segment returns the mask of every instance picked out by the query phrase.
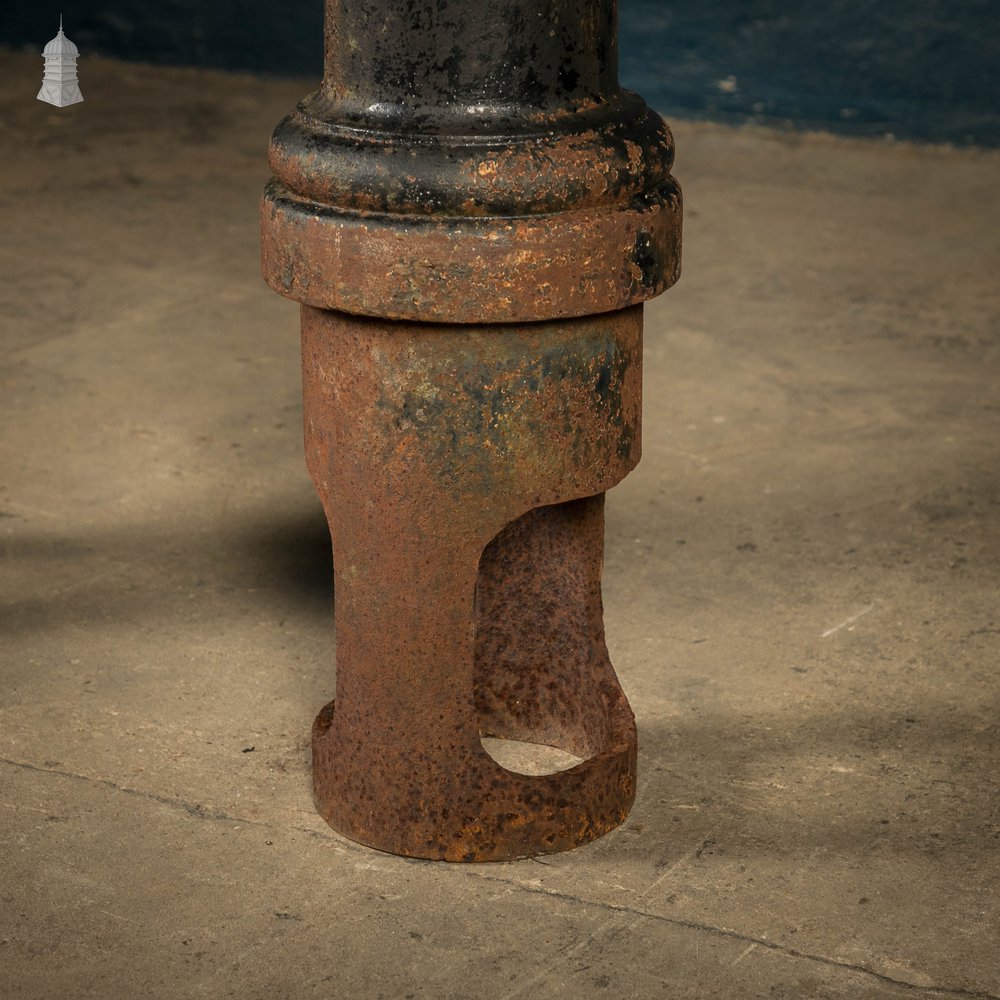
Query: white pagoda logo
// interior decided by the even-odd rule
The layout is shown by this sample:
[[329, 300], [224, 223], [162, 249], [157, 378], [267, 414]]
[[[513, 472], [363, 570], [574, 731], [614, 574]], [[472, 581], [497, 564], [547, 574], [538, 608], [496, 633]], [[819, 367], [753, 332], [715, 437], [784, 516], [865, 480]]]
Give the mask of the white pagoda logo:
[[45, 66], [42, 86], [37, 96], [38, 100], [62, 107], [84, 101], [78, 83], [76, 64], [79, 53], [76, 45], [63, 34], [61, 14], [58, 35], [46, 44], [43, 51]]

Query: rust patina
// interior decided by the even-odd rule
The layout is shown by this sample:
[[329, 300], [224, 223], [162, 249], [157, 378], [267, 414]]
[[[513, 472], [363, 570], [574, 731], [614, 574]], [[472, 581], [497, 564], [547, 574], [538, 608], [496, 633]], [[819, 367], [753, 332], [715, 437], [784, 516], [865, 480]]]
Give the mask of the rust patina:
[[[564, 850], [598, 837], [623, 821], [635, 797], [635, 720], [607, 656], [600, 589], [605, 495], [640, 459], [642, 302], [673, 284], [679, 274], [681, 198], [670, 172], [674, 150], [668, 127], [636, 96], [617, 85], [616, 5], [610, 0], [356, 0], [327, 0], [324, 84], [278, 125], [271, 142], [272, 179], [262, 203], [263, 272], [273, 289], [301, 302], [306, 458], [330, 523], [335, 566], [336, 698], [321, 711], [313, 727], [314, 790], [318, 809], [334, 828], [357, 841], [398, 854], [456, 861], [502, 860]], [[576, 766], [549, 775], [525, 775], [503, 767], [483, 748], [483, 736], [554, 745], [583, 758]]]

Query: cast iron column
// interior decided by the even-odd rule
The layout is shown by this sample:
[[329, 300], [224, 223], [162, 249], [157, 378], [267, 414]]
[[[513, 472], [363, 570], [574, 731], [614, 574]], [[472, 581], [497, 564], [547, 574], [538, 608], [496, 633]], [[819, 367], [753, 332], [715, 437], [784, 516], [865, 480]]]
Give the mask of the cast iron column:
[[[604, 493], [635, 467], [640, 455], [642, 302], [667, 288], [679, 275], [681, 195], [669, 172], [674, 148], [668, 127], [638, 96], [618, 86], [615, 0], [326, 0], [326, 77], [274, 131], [262, 211], [263, 273], [273, 290], [301, 302], [306, 458], [330, 522], [335, 569], [336, 699], [320, 712], [312, 730], [316, 806], [334, 828], [362, 843], [403, 855], [465, 861], [500, 860], [564, 850], [604, 834], [625, 819], [635, 795], [635, 720], [607, 657], [600, 590]], [[482, 735], [556, 745], [585, 759], [570, 770], [533, 777], [502, 768], [483, 748]]]

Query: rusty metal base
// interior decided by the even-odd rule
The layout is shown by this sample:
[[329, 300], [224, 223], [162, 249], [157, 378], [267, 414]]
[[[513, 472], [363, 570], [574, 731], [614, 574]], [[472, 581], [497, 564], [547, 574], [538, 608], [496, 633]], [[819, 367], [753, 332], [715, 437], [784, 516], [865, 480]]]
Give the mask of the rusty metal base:
[[[336, 702], [324, 707], [313, 727], [314, 790], [318, 809], [334, 828], [356, 841], [397, 854], [455, 861], [506, 860], [568, 849], [606, 833], [626, 817], [635, 793], [636, 733], [634, 718], [607, 657], [600, 596], [604, 493], [636, 465], [640, 453], [641, 307], [561, 322], [469, 327], [376, 320], [302, 306], [302, 330], [307, 462], [327, 512], [334, 548], [337, 648]], [[586, 759], [569, 770], [538, 777], [515, 773], [500, 766], [481, 745], [483, 735], [556, 745]]]

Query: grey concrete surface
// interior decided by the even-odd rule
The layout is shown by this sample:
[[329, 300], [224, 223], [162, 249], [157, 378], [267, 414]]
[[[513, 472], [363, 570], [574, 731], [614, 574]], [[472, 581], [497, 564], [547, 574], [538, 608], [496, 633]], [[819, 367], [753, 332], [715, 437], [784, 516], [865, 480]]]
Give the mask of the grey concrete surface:
[[321, 510], [303, 466], [296, 307], [265, 289], [258, 275], [256, 208], [270, 127], [310, 85], [81, 59], [84, 104], [61, 110], [36, 102], [40, 60], [8, 54], [0, 62], [0, 753], [0, 996], [12, 1000], [58, 997], [417, 998], [1000, 998], [1000, 698], [1000, 303], [1000, 154], [689, 125], [678, 127], [677, 174], [686, 191], [685, 274], [676, 289], [647, 307], [643, 462], [609, 497], [604, 591], [609, 648], [640, 725], [640, 782], [635, 810], [622, 829], [576, 852], [512, 864], [457, 866], [402, 860], [357, 846], [333, 833], [312, 811], [307, 738], [313, 715], [334, 691], [330, 556]]

